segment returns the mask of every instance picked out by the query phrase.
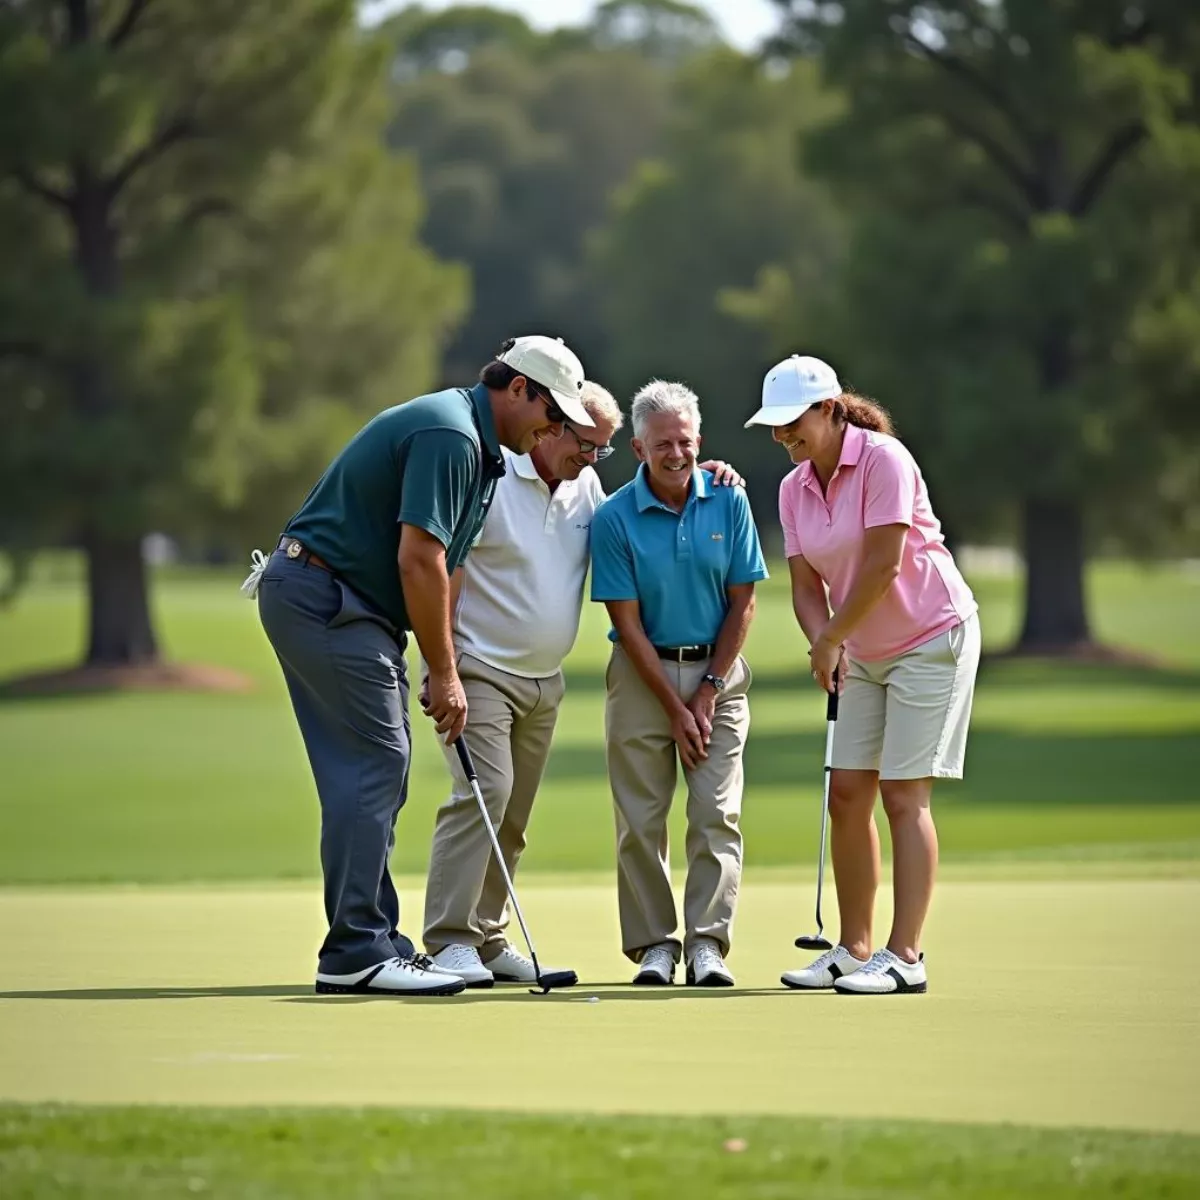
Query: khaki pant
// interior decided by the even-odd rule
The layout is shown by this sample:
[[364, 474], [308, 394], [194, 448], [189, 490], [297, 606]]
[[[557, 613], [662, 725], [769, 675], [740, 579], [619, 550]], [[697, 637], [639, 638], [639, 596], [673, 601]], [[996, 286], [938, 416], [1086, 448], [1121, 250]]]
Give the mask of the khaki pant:
[[[464, 654], [458, 668], [468, 702], [468, 720], [465, 735], [479, 778], [480, 787], [510, 874], [514, 873], [526, 843], [525, 834], [533, 803], [545, 769], [564, 688], [562, 673], [539, 679], [522, 678], [497, 669]], [[425, 899], [424, 940], [428, 953], [436, 953], [451, 943], [477, 946], [485, 963], [498, 955], [506, 946], [507, 898], [503, 877], [496, 864], [478, 806], [452, 747], [444, 748], [452, 779], [452, 793], [437, 814]]]
[[[678, 961], [677, 917], [669, 870], [667, 820], [676, 784], [678, 757], [666, 714], [620, 646], [616, 646], [608, 667], [606, 715], [607, 759], [616, 817], [619, 912], [624, 953], [636, 963], [650, 946], [671, 945]], [[731, 672], [727, 689], [718, 697], [708, 757], [685, 775], [688, 787], [683, 953], [689, 960], [699, 942], [709, 940], [727, 955], [742, 869], [740, 818], [743, 785], [743, 752], [750, 725], [748, 698], [750, 671], [740, 657]], [[677, 664], [665, 661], [661, 664], [673, 686], [685, 700], [691, 696], [709, 668], [707, 662]]]

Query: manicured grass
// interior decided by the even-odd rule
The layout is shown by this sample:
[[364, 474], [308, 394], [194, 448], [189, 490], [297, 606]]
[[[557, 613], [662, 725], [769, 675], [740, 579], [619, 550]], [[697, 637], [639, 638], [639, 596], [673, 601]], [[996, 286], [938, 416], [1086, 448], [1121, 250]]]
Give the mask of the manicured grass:
[[[738, 981], [734, 989], [632, 988], [633, 967], [621, 954], [612, 881], [545, 886], [532, 878], [523, 883], [522, 903], [544, 964], [577, 969], [581, 986], [536, 997], [522, 987], [499, 987], [441, 1000], [315, 996], [311, 978], [323, 926], [318, 887], [0, 890], [0, 1100], [94, 1104], [385, 1106], [649, 1115], [772, 1115], [1134, 1129], [1200, 1134], [1200, 1053], [1195, 996], [1200, 993], [1200, 958], [1179, 950], [1200, 941], [1200, 879], [990, 882], [947, 880], [939, 887], [924, 943], [930, 975], [929, 995], [871, 999], [786, 991], [778, 975], [808, 959], [791, 941], [812, 926], [812, 883], [749, 879], [741, 892], [730, 963]], [[403, 891], [402, 925], [414, 934], [420, 926], [422, 879], [409, 879]], [[890, 905], [881, 897], [877, 931], [887, 930]], [[1136, 971], [1131, 961], [1170, 967]]]
[[[235, 666], [257, 681], [248, 695], [117, 695], [0, 702], [0, 756], [5, 772], [0, 798], [0, 882], [227, 880], [312, 877], [316, 868], [317, 807], [310, 778], [278, 672], [252, 606], [238, 596], [236, 576], [176, 571], [161, 578], [156, 594], [166, 648], [174, 658]], [[1146, 572], [1115, 566], [1095, 569], [1091, 581], [1099, 632], [1112, 641], [1160, 655], [1171, 664], [1160, 669], [995, 661], [981, 677], [965, 783], [940, 786], [937, 801], [945, 861], [1200, 857], [1200, 604], [1200, 577], [1178, 568]], [[747, 654], [755, 673], [744, 820], [749, 867], [808, 863], [814, 846], [823, 748], [823, 703], [800, 671], [804, 657], [778, 569], [764, 589]], [[611, 870], [612, 820], [603, 756], [603, 667], [607, 653], [602, 612], [591, 604], [569, 668], [568, 694], [523, 869], [529, 871]], [[0, 676], [70, 661], [78, 652], [83, 613], [76, 583], [43, 579], [0, 615]], [[444, 765], [425, 720], [415, 711], [416, 755], [409, 810], [402, 816], [395, 860], [398, 871], [421, 871], [434, 813], [445, 791]], [[1015, 620], [1013, 580], [978, 579], [985, 635], [993, 647], [1008, 640]]]
[[51, 1197], [111, 1197], [115, 1200], [204, 1195], [251, 1200], [395, 1196], [511, 1200], [535, 1196], [630, 1200], [688, 1196], [716, 1200], [780, 1200], [811, 1196], [829, 1200], [999, 1200], [1003, 1198], [1161, 1198], [1194, 1196], [1200, 1176], [1200, 1138], [924, 1124], [771, 1119], [590, 1118], [435, 1112], [240, 1110], [0, 1108], [0, 1191], [11, 1200]]

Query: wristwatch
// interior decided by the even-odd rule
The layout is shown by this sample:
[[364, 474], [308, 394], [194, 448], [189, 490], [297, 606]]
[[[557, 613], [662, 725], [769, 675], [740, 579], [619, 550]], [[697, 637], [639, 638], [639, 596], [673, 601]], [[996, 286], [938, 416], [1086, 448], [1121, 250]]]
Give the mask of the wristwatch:
[[707, 672], [702, 678], [702, 682], [707, 683], [718, 693], [722, 692], [727, 686], [726, 680], [722, 677]]

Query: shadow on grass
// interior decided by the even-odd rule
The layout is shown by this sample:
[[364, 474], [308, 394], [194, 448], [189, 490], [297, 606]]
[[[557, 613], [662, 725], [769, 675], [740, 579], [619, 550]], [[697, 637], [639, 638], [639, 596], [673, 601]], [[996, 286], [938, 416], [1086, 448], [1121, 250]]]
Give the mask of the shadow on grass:
[[155, 987], [56, 989], [0, 992], [0, 1001], [14, 1000], [119, 1001], [177, 999], [262, 997], [280, 999], [312, 995], [312, 985], [292, 985], [255, 985], [237, 986]]
[[[1007, 730], [973, 729], [970, 737], [965, 780], [941, 786], [941, 795], [955, 805], [1005, 805], [1039, 803], [1072, 805], [1200, 804], [1200, 734], [1193, 730], [1119, 735], [1015, 732]], [[752, 729], [745, 756], [746, 786], [820, 788], [823, 770], [824, 731], [755, 734]], [[603, 746], [572, 746], [554, 750], [547, 772], [547, 781], [605, 780], [607, 771]]]
[[374, 1003], [381, 1001], [410, 1004], [456, 1004], [525, 1002], [534, 1003], [602, 1003], [609, 1000], [653, 1002], [680, 1000], [706, 1001], [753, 996], [785, 996], [797, 994], [782, 988], [749, 988], [639, 987], [621, 985], [580, 983], [577, 987], [557, 989], [544, 994], [532, 992], [527, 985], [488, 989], [469, 990], [452, 997], [420, 997], [361, 995], [337, 996], [320, 996], [312, 994], [284, 998], [283, 1002], [309, 1004]]
[[372, 994], [316, 995], [311, 984], [297, 984], [196, 987], [142, 987], [27, 990], [0, 992], [0, 1000], [97, 1001], [177, 1000], [209, 998], [266, 998], [290, 1003], [329, 1004], [392, 1002], [431, 1004], [508, 1002], [539, 999], [557, 1002], [588, 1003], [591, 992], [604, 989], [598, 1000], [662, 1001], [679, 999], [710, 1000], [755, 995], [787, 995], [783, 989], [665, 987], [653, 988], [598, 983], [585, 984], [571, 988], [556, 989], [544, 995], [534, 995], [524, 986], [469, 990], [452, 997], [411, 996]]

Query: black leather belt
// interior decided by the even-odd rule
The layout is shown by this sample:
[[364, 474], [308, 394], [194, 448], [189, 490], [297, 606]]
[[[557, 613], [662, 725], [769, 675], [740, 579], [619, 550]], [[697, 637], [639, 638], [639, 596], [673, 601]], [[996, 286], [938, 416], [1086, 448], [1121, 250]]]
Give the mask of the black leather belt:
[[333, 568], [320, 557], [305, 547], [296, 539], [285, 535], [280, 538], [277, 549], [285, 553], [288, 558], [294, 561], [298, 561], [303, 565], [312, 565], [320, 568], [330, 573], [334, 573]]
[[678, 663], [703, 661], [711, 657], [715, 650], [715, 644], [681, 646], [671, 647], [655, 646], [654, 649], [660, 658]]

